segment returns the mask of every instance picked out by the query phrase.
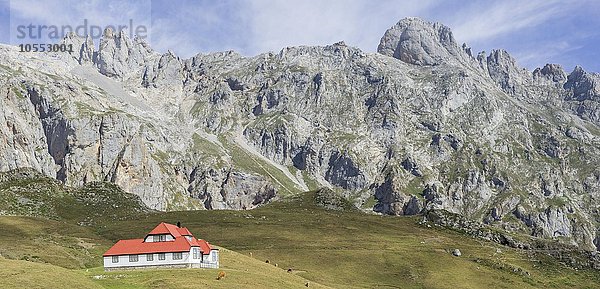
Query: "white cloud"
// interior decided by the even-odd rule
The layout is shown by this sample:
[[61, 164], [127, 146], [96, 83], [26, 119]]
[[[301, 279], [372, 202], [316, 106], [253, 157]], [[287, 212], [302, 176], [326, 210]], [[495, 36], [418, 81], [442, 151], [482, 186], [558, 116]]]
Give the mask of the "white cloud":
[[[502, 48], [508, 50], [517, 60], [519, 65], [532, 69], [542, 66], [547, 63], [562, 63], [568, 66], [574, 64], [576, 56], [585, 50], [595, 49], [583, 44], [588, 37], [599, 34], [594, 28], [598, 22], [596, 17], [592, 17], [591, 13], [595, 13], [600, 15], [597, 1], [587, 0], [531, 0], [527, 1], [515, 0], [505, 1], [487, 1], [467, 2], [450, 13], [438, 15], [447, 26], [451, 27], [457, 41], [469, 43], [477, 50], [485, 50]], [[589, 23], [581, 25], [579, 17], [589, 17]]]
[[[462, 42], [473, 43], [482, 42], [499, 36], [526, 28], [534, 27], [556, 18], [569, 15], [574, 8], [578, 6], [576, 1], [542, 0], [532, 0], [528, 1], [516, 0], [511, 0], [507, 1], [500, 1], [491, 3], [487, 2], [479, 2], [459, 11], [454, 15], [452, 20], [447, 24], [451, 26], [456, 37]], [[585, 1], [578, 1], [579, 5]]]
[[[552, 41], [542, 43], [538, 43], [539, 47], [537, 47], [521, 50], [515, 53], [514, 56], [522, 66], [532, 69], [539, 67], [543, 67], [546, 63], [557, 63], [565, 65], [573, 65], [564, 56], [571, 52], [584, 48], [584, 45], [575, 44], [565, 41], [560, 41], [556, 42]], [[569, 70], [571, 67], [566, 66], [565, 69]]]
[[220, 2], [208, 1], [200, 1], [190, 5], [162, 7], [156, 4], [153, 8], [155, 12], [152, 28], [153, 41], [152, 46], [157, 50], [163, 52], [170, 49], [183, 57], [190, 57], [201, 52], [212, 52], [232, 49], [241, 52], [245, 50], [244, 44], [246, 39], [248, 29], [245, 18], [248, 14], [242, 13], [243, 2], [235, 1], [224, 1]]
[[286, 46], [301, 45], [322, 45], [331, 44], [344, 39], [348, 45], [357, 46], [366, 51], [375, 51], [381, 37], [386, 30], [402, 18], [421, 14], [433, 5], [434, 1], [427, 0], [415, 1], [371, 1], [367, 0], [355, 1], [332, 0], [328, 1], [309, 0], [305, 1], [292, 1], [278, 0], [272, 1], [259, 0], [251, 2], [247, 14], [251, 15], [249, 24], [251, 29], [249, 52], [253, 54], [268, 51], [277, 51]]
[[[593, 56], [598, 54], [590, 52], [598, 45], [589, 41], [584, 45], [582, 39], [594, 39], [598, 34], [595, 28], [600, 24], [600, 11], [597, 0], [514, 0], [496, 1], [478, 0], [472, 1], [398, 0], [306, 0], [300, 1], [278, 0], [260, 0], [192, 1], [170, 2], [166, 0], [147, 0], [107, 1], [49, 0], [45, 1], [23, 0], [14, 0], [10, 2], [11, 12], [11, 37], [15, 35], [13, 24], [22, 22], [44, 25], [80, 25], [84, 18], [96, 25], [125, 24], [130, 19], [151, 28], [151, 46], [161, 52], [171, 49], [184, 58], [200, 53], [233, 49], [245, 55], [253, 55], [269, 51], [278, 51], [286, 46], [331, 44], [342, 40], [365, 51], [375, 51], [383, 33], [400, 19], [410, 16], [418, 16], [430, 21], [440, 22], [452, 28], [457, 41], [471, 44], [475, 49], [505, 48], [527, 67], [568, 58], [564, 53]], [[587, 22], [577, 26], [571, 24], [583, 14]], [[564, 27], [560, 25], [551, 26], [559, 32], [548, 30], [548, 24], [565, 23]], [[0, 0], [0, 4], [8, 2]]]

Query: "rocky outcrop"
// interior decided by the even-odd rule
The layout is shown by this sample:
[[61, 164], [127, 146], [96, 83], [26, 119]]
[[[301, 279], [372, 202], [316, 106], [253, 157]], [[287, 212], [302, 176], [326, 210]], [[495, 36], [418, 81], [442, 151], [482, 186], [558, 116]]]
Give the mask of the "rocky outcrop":
[[385, 32], [384, 36], [381, 39], [377, 51], [383, 55], [390, 56], [411, 64], [422, 65], [436, 65], [444, 63], [448, 63], [451, 59], [464, 60], [469, 56], [466, 51], [458, 46], [452, 34], [450, 28], [438, 23], [430, 23], [417, 18], [407, 18], [400, 21]]
[[534, 80], [542, 81], [546, 81], [559, 84], [559, 85], [563, 85], [567, 79], [567, 75], [561, 65], [557, 64], [547, 64], [542, 68], [536, 68], [533, 72]]
[[453, 214], [442, 210], [432, 210], [425, 213], [420, 223], [428, 227], [435, 226], [440, 226], [456, 230], [476, 238], [482, 239], [515, 248], [530, 250], [534, 250], [561, 260], [572, 267], [581, 268], [600, 269], [600, 258], [597, 252], [592, 252], [584, 250], [575, 246], [533, 237], [520, 236], [497, 230], [490, 226], [471, 221], [464, 217], [457, 214]]
[[187, 190], [192, 197], [201, 201], [206, 209], [228, 209], [233, 208], [246, 210], [247, 209], [252, 209], [258, 206], [269, 202], [276, 197], [276, 190], [264, 177], [234, 171], [227, 169], [202, 171], [202, 167], [195, 167], [190, 173], [188, 177], [189, 185]]
[[6, 171], [25, 167], [32, 168], [51, 177], [55, 177], [60, 168], [56, 165], [52, 155], [48, 153], [48, 141], [46, 138], [46, 131], [37, 116], [36, 109], [31, 105], [30, 100], [27, 95], [28, 91], [25, 82], [15, 81], [4, 82], [0, 91], [0, 152], [0, 171]]
[[131, 74], [136, 73], [150, 63], [149, 58], [158, 56], [156, 54], [144, 40], [140, 38], [136, 38], [132, 40], [128, 37], [124, 31], [115, 31], [110, 28], [106, 28], [100, 42], [97, 54], [97, 58], [95, 62], [100, 72], [105, 75], [111, 77], [117, 77], [122, 78]]
[[142, 77], [142, 85], [145, 87], [153, 86], [154, 88], [161, 87], [179, 87], [178, 82], [182, 83], [184, 79], [183, 70], [183, 64], [180, 58], [176, 56], [173, 52], [169, 51], [161, 56], [159, 60], [153, 65], [146, 65]]
[[330, 183], [343, 189], [356, 190], [364, 188], [367, 184], [367, 180], [365, 175], [349, 155], [338, 152], [334, 152], [329, 156], [328, 167], [329, 167], [325, 175], [325, 179]]
[[600, 124], [600, 76], [597, 74], [587, 73], [578, 65], [568, 77], [566, 83], [564, 84], [564, 88], [568, 93], [564, 100], [565, 100], [565, 107], [585, 120], [589, 120], [597, 124]]
[[576, 100], [580, 101], [587, 100], [592, 100], [596, 98], [600, 95], [600, 90], [599, 85], [600, 79], [597, 74], [591, 74], [584, 71], [582, 67], [576, 66], [572, 73], [568, 75], [567, 81], [564, 85], [564, 89], [572, 91], [572, 95], [567, 98], [567, 100]]
[[69, 52], [78, 63], [82, 65], [90, 65], [94, 63], [96, 55], [95, 50], [95, 46], [92, 38], [88, 35], [85, 39], [78, 36], [73, 32], [69, 32], [62, 41], [62, 43], [68, 45], [69, 48], [73, 48], [71, 52]]
[[[406, 182], [408, 177], [392, 167], [387, 174], [384, 180], [381, 184], [376, 185], [375, 192], [375, 198], [378, 202], [373, 209], [376, 212], [393, 215], [415, 215], [421, 213], [424, 207], [424, 203], [423, 198], [420, 192], [415, 192], [414, 189], [409, 188], [410, 182]], [[414, 179], [410, 181], [414, 183]]]
[[274, 187], [261, 176], [255, 176], [243, 173], [231, 172], [227, 176], [222, 186], [220, 197], [212, 195], [209, 197], [211, 202], [207, 208], [210, 209], [215, 208], [219, 209], [232, 208], [251, 209], [268, 202], [274, 198], [276, 191]]
[[523, 81], [527, 79], [526, 72], [518, 66], [515, 59], [504, 50], [495, 50], [488, 56], [484, 67], [488, 72], [490, 77], [506, 92], [512, 94], [519, 93], [518, 89], [520, 84], [523, 84]]
[[32, 104], [35, 108], [44, 131], [48, 152], [53, 159], [56, 165], [61, 166], [56, 175], [57, 180], [65, 181], [66, 177], [65, 158], [70, 149], [70, 144], [74, 135], [74, 130], [69, 122], [59, 109], [53, 107], [51, 103], [45, 98], [41, 94], [36, 88], [28, 88], [27, 93]]

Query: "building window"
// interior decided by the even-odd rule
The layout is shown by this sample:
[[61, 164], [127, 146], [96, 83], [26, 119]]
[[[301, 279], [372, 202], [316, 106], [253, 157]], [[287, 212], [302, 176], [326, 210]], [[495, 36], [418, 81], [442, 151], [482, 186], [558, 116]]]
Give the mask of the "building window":
[[152, 238], [153, 242], [162, 242], [167, 241], [167, 235], [163, 235], [165, 234], [161, 235], [153, 235]]
[[182, 258], [182, 253], [180, 252], [178, 253], [173, 253], [173, 260], [181, 260]]
[[129, 255], [129, 262], [138, 262], [138, 255]]
[[216, 262], [217, 261], [217, 257], [216, 252], [212, 252], [212, 262]]
[[153, 254], [147, 254], [146, 257], [147, 261], [153, 261], [154, 257], [153, 259]]
[[158, 256], [158, 260], [165, 260], [165, 253], [159, 253]]
[[119, 261], [119, 256], [112, 256], [112, 263], [118, 263]]
[[200, 259], [200, 253], [199, 248], [193, 248], [193, 259]]

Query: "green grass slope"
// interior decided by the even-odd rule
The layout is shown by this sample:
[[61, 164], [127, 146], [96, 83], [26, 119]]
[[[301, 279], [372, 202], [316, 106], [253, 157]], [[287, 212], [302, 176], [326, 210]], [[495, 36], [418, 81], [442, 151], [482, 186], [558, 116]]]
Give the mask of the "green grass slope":
[[25, 261], [17, 260], [10, 260], [0, 257], [0, 286], [4, 289], [16, 289], [27, 288], [31, 289], [44, 288], [78, 288], [83, 289], [92, 288], [97, 289], [103, 287], [93, 282], [92, 279], [79, 272], [56, 266]]
[[[0, 266], [0, 288], [19, 288], [20, 280], [30, 280], [28, 288], [85, 288], [96, 285], [105, 288], [302, 288], [307, 281], [314, 287], [325, 286], [340, 288], [600, 288], [600, 272], [592, 270], [575, 270], [541, 253], [513, 249], [474, 239], [450, 230], [419, 225], [418, 218], [371, 215], [362, 213], [342, 198], [327, 193], [315, 192], [299, 194], [250, 211], [216, 211], [152, 212], [140, 207], [135, 198], [109, 185], [101, 184], [76, 190], [34, 177], [0, 181], [0, 194], [14, 201], [4, 201], [0, 210], [11, 210], [16, 215], [22, 207], [25, 216], [0, 216], [0, 253], [6, 266]], [[174, 223], [180, 221], [197, 236], [222, 247], [221, 269], [160, 270], [104, 272], [101, 266], [101, 254], [117, 240], [143, 236], [158, 223], [163, 221]], [[222, 270], [228, 275], [224, 280], [216, 280], [217, 273]], [[460, 258], [450, 254], [455, 247], [463, 251]], [[43, 270], [43, 279], [32, 275]]]
[[[220, 247], [222, 268], [218, 269], [207, 269], [149, 270], [104, 272], [103, 267], [95, 267], [87, 269], [71, 270], [59, 266], [66, 264], [63, 260], [52, 260], [46, 263], [44, 259], [16, 260], [10, 260], [0, 257], [0, 285], [2, 289], [21, 288], [305, 288], [305, 284], [309, 282], [311, 288], [328, 288], [277, 267], [265, 263], [258, 260]], [[43, 249], [53, 253], [43, 255], [55, 257], [65, 252], [64, 248], [52, 247]], [[215, 279], [220, 271], [226, 272], [226, 277], [221, 280]], [[22, 251], [23, 247], [18, 247], [14, 249]], [[73, 264], [78, 264], [75, 260]]]
[[54, 220], [61, 220], [82, 225], [91, 225], [96, 221], [105, 221], [123, 219], [131, 215], [149, 211], [143, 203], [138, 196], [124, 192], [117, 186], [113, 184], [100, 182], [89, 183], [80, 188], [72, 188], [63, 186], [55, 180], [43, 176], [36, 172], [29, 169], [21, 169], [6, 173], [0, 173], [0, 215], [9, 215], [42, 217]]
[[[576, 288], [600, 288], [600, 275], [597, 271], [572, 269], [545, 255], [508, 248], [492, 243], [476, 240], [456, 232], [438, 228], [429, 228], [418, 225], [416, 218], [384, 216], [363, 214], [354, 209], [338, 210], [327, 209], [314, 199], [318, 197], [313, 192], [304, 194], [250, 211], [204, 211], [149, 214], [135, 220], [115, 222], [100, 229], [98, 233], [110, 239], [129, 238], [141, 235], [159, 221], [175, 222], [180, 221], [199, 237], [228, 248], [263, 261], [268, 260], [282, 268], [292, 268], [297, 275], [321, 284], [338, 288]], [[455, 248], [459, 248], [463, 255], [455, 258], [450, 252]], [[126, 232], [118, 228], [129, 228]]]
[[111, 241], [97, 235], [89, 228], [63, 222], [31, 217], [2, 216], [0, 220], [0, 255], [8, 259], [23, 260], [52, 264], [61, 267], [74, 269], [94, 267], [102, 265], [100, 257], [106, 248], [112, 245]]
[[[292, 273], [288, 273], [280, 268], [265, 263], [253, 258], [220, 247], [220, 260], [223, 266], [218, 269], [207, 269], [149, 270], [104, 272], [102, 268], [97, 268], [87, 271], [86, 275], [105, 288], [206, 288], [304, 288], [308, 281], [311, 288], [329, 288], [305, 279]], [[225, 272], [226, 277], [220, 280], [215, 279], [220, 271]]]

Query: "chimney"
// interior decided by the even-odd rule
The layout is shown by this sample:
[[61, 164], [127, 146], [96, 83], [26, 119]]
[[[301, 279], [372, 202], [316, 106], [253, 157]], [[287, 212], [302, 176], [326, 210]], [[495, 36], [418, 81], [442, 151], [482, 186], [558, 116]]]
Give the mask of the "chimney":
[[177, 227], [181, 228], [181, 224], [178, 220], [177, 225]]

